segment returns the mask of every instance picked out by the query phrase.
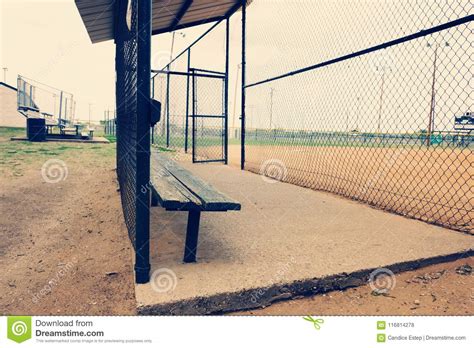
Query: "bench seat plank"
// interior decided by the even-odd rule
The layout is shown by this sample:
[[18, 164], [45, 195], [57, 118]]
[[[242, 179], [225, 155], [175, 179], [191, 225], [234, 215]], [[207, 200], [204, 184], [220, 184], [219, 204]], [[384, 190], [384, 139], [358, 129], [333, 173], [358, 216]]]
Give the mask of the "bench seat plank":
[[195, 209], [200, 210], [201, 202], [190, 192], [163, 167], [155, 163], [153, 163], [151, 172], [152, 194], [154, 194], [158, 200], [159, 204], [164, 208], [168, 210], [181, 210], [185, 211]]
[[[158, 198], [165, 208], [169, 205], [176, 210], [176, 201], [183, 205], [180, 210], [190, 210], [195, 209], [205, 211], [217, 211], [238, 210], [242, 209], [240, 203], [231, 199], [213, 188], [208, 184], [202, 180], [196, 177], [190, 172], [180, 166], [168, 157], [157, 152], [152, 152], [151, 156], [152, 180], [153, 185], [157, 184], [156, 190], [159, 197]], [[189, 200], [189, 205], [183, 200], [179, 201], [179, 199], [174, 201], [172, 195], [177, 192]], [[169, 186], [161, 192], [163, 186]], [[167, 197], [171, 198], [169, 203], [167, 203]], [[155, 180], [158, 178], [164, 178], [161, 180]], [[152, 177], [157, 174], [157, 178]]]

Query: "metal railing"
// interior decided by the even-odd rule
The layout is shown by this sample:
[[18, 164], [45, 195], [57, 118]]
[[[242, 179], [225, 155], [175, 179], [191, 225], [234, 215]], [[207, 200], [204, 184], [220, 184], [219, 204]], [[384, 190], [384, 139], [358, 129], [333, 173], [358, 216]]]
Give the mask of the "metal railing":
[[59, 125], [73, 124], [75, 119], [76, 103], [73, 94], [56, 88], [24, 76], [18, 75], [17, 82], [17, 107], [19, 111], [23, 113], [28, 117], [39, 117], [44, 118]]

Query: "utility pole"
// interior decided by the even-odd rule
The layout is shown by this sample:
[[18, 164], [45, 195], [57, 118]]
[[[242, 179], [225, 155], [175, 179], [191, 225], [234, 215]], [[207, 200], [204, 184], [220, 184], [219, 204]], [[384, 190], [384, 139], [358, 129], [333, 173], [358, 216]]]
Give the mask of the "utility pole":
[[56, 114], [56, 108], [57, 104], [56, 103], [57, 95], [55, 94], [53, 94], [54, 105], [53, 108], [53, 118]]
[[7, 83], [7, 73], [8, 69], [7, 67], [3, 67], [4, 75], [4, 83]]
[[168, 69], [167, 70], [169, 71], [171, 66], [171, 62], [173, 58], [173, 54], [175, 38], [175, 32], [172, 33], [172, 38], [170, 52], [170, 56], [169, 60], [170, 62], [168, 66]]
[[[431, 90], [431, 94], [430, 107], [428, 124], [427, 133], [427, 138], [426, 145], [429, 147], [431, 144], [431, 137], [434, 130], [435, 107], [436, 91], [435, 92], [436, 80], [437, 70], [438, 58], [438, 54], [439, 44], [435, 43], [434, 59], [433, 64], [432, 83]], [[444, 46], [449, 47], [449, 43], [446, 42]], [[427, 47], [432, 47], [429, 43]]]
[[232, 129], [235, 129], [236, 111], [236, 107], [237, 93], [239, 77], [239, 72], [241, 68], [241, 64], [240, 62], [237, 66], [236, 80], [234, 94], [233, 114], [232, 127]]
[[273, 97], [275, 89], [271, 87], [270, 90], [270, 131], [272, 128], [273, 121], [272, 123], [273, 115]]
[[359, 131], [359, 123], [360, 107], [360, 98], [359, 96], [355, 99], [357, 99], [357, 104], [356, 121], [356, 130]]
[[429, 147], [431, 144], [431, 137], [433, 130], [434, 113], [435, 105], [435, 86], [436, 74], [437, 66], [438, 48], [438, 44], [436, 44], [435, 47], [432, 78], [431, 96], [430, 105], [429, 118], [427, 132], [427, 146]]
[[378, 117], [377, 130], [377, 134], [379, 134], [380, 136], [381, 130], [381, 122], [383, 107], [384, 86], [385, 84], [385, 67], [382, 67], [381, 87], [380, 96], [379, 110]]
[[63, 124], [61, 123], [62, 117], [62, 109], [63, 95], [63, 91], [60, 91], [59, 109], [59, 114], [58, 125], [59, 125]]
[[[175, 39], [176, 32], [172, 32], [172, 37], [169, 62], [167, 66], [167, 72], [166, 76], [167, 80], [166, 82], [167, 84], [166, 89], [167, 87], [166, 94], [166, 146], [168, 147], [169, 146], [170, 138], [170, 110], [169, 106], [170, 88], [170, 72], [173, 58], [173, 54]], [[177, 33], [182, 36], [184, 39], [185, 35], [185, 34], [181, 32]], [[164, 126], [165, 122], [162, 122]]]
[[169, 71], [171, 67], [171, 62], [173, 59], [173, 52], [174, 48], [175, 38], [176, 33], [180, 35], [183, 38], [187, 37], [185, 36], [187, 35], [182, 32], [173, 32], [172, 35], [171, 47], [170, 52], [170, 62], [167, 70]]
[[92, 103], [89, 103], [89, 129], [91, 126], [91, 109]]

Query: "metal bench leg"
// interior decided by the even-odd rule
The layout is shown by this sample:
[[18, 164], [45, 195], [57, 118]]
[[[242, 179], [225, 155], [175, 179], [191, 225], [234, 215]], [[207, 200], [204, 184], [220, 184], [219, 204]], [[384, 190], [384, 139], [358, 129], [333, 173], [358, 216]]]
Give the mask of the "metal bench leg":
[[199, 227], [201, 211], [197, 210], [189, 210], [186, 238], [184, 256], [184, 263], [196, 262], [197, 247]]
[[153, 191], [152, 190], [151, 197], [151, 206], [153, 207], [157, 207], [159, 204], [158, 199]]

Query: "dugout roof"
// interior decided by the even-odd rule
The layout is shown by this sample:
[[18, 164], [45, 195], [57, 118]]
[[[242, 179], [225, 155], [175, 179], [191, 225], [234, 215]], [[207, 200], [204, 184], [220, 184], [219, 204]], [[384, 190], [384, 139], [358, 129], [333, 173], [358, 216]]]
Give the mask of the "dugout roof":
[[[218, 21], [229, 17], [241, 7], [242, 0], [152, 0], [152, 34], [154, 35], [203, 24]], [[115, 5], [120, 0], [74, 0], [88, 33], [92, 43], [96, 43], [110, 40], [114, 38]]]

